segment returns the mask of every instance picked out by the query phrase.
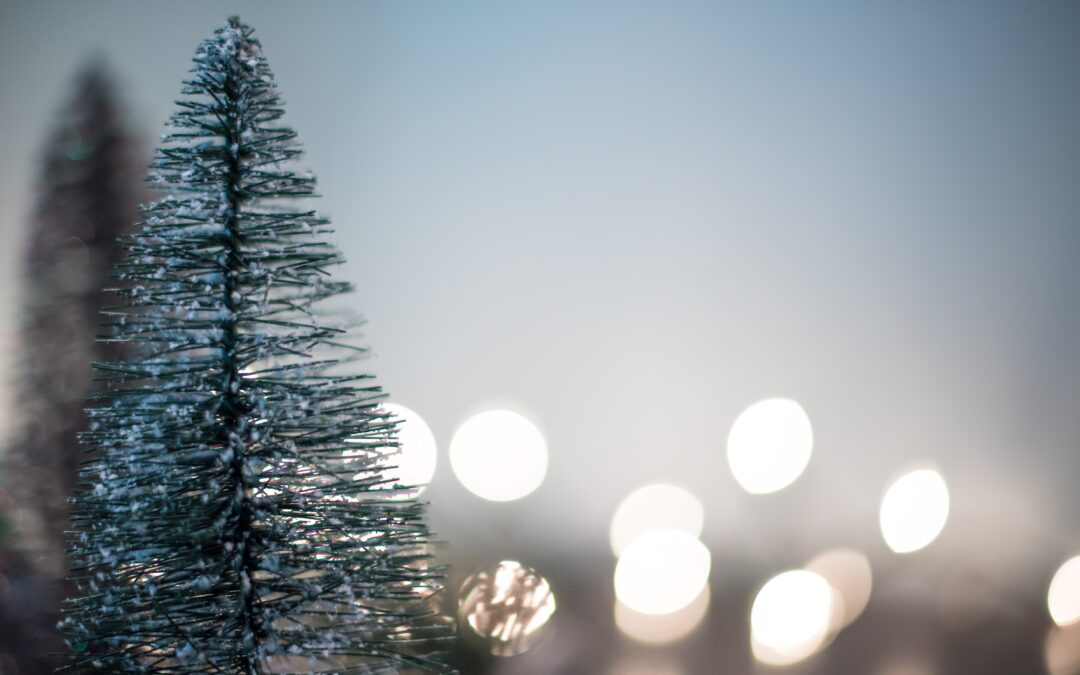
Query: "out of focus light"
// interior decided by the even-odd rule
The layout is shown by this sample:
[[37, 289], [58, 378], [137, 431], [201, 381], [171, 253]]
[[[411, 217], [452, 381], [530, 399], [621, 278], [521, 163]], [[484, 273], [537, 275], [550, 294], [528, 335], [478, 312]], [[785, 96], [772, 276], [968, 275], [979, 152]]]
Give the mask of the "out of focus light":
[[896, 553], [906, 553], [916, 551], [928, 545], [940, 534], [947, 520], [950, 505], [948, 490], [944, 480], [938, 472], [930, 469], [923, 469], [908, 473], [898, 479], [890, 486], [883, 499], [880, 512], [880, 523], [882, 534], [888, 546]]
[[627, 636], [639, 642], [657, 645], [675, 642], [687, 636], [698, 627], [706, 615], [709, 605], [711, 593], [707, 583], [695, 598], [684, 608], [668, 614], [647, 614], [639, 612], [616, 600], [614, 614], [616, 625]]
[[672, 614], [691, 604], [707, 583], [712, 559], [707, 548], [693, 536], [679, 530], [659, 529], [642, 535], [631, 542], [624, 550], [617, 564], [614, 579], [615, 592], [618, 600], [633, 610], [645, 614]]
[[760, 590], [754, 600], [751, 611], [751, 642], [755, 659], [771, 665], [786, 665], [798, 662], [816, 653], [824, 644], [829, 635], [834, 593], [828, 582], [818, 574], [805, 570], [783, 572], [769, 580]]
[[694, 537], [699, 537], [703, 526], [704, 510], [700, 501], [687, 490], [673, 485], [658, 483], [639, 488], [626, 497], [617, 508], [610, 527], [610, 543], [615, 554], [619, 556], [632, 540], [649, 531], [659, 529], [672, 529], [682, 531]]
[[454, 433], [449, 450], [451, 467], [459, 480], [470, 492], [484, 499], [501, 502], [519, 499], [533, 492], [542, 482], [546, 473], [548, 461], [546, 443], [536, 426], [521, 414], [505, 410], [490, 410], [471, 417]]
[[399, 493], [401, 498], [415, 497], [422, 493], [434, 475], [437, 461], [437, 452], [435, 438], [427, 424], [416, 412], [400, 404], [388, 403], [382, 407], [403, 421], [398, 426], [397, 438], [400, 450], [386, 460], [389, 465], [396, 467], [388, 473], [401, 485], [414, 487], [415, 489]]
[[1080, 622], [1062, 627], [1052, 626], [1047, 636], [1044, 646], [1044, 654], [1045, 662], [1049, 675], [1075, 675], [1080, 672]]
[[846, 548], [835, 548], [822, 553], [809, 562], [804, 569], [817, 574], [826, 580], [838, 595], [835, 602], [830, 627], [830, 631], [837, 631], [849, 625], [863, 612], [870, 598], [872, 586], [872, 573], [869, 561], [861, 552]]
[[648, 661], [636, 658], [631, 661], [621, 662], [617, 664], [610, 670], [608, 675], [684, 675], [683, 669], [676, 665], [662, 660]]
[[736, 481], [747, 491], [754, 494], [772, 493], [787, 487], [801, 475], [808, 463], [812, 452], [813, 438], [810, 420], [801, 406], [793, 400], [777, 398], [760, 401], [752, 405], [739, 415], [729, 433], [727, 447], [728, 461]]
[[1076, 556], [1063, 563], [1053, 577], [1049, 587], [1047, 603], [1051, 617], [1057, 625], [1064, 626], [1080, 622], [1080, 556]]
[[480, 572], [471, 576], [464, 582], [459, 595], [459, 617], [478, 635], [488, 641], [492, 653], [499, 656], [508, 656], [522, 653], [534, 646], [556, 609], [555, 599], [546, 580], [533, 570], [515, 561], [501, 561], [494, 570]]

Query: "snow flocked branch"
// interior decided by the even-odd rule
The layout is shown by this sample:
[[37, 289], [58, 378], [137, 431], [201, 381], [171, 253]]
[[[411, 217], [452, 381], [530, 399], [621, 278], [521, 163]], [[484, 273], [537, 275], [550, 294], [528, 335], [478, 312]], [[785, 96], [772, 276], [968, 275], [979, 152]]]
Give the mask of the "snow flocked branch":
[[378, 406], [384, 395], [368, 375], [356, 374], [349, 366], [364, 355], [342, 326], [329, 319], [324, 302], [350, 289], [327, 274], [343, 258], [325, 239], [329, 221], [295, 204], [314, 195], [314, 177], [291, 168], [300, 151], [293, 131], [279, 122], [284, 109], [253, 30], [234, 17], [198, 48], [191, 76], [152, 167], [150, 182], [165, 192], [163, 198], [142, 207], [143, 220], [125, 241], [127, 255], [117, 267], [119, 302], [106, 313], [106, 339], [135, 346], [135, 357], [99, 365], [110, 387], [90, 401], [91, 428], [81, 439], [91, 458], [83, 467], [74, 507], [72, 549], [80, 595], [70, 600], [63, 626], [73, 653], [68, 668], [116, 673], [347, 673], [446, 672], [439, 651], [451, 628], [431, 607], [430, 596], [440, 588], [441, 570], [430, 564], [421, 503], [402, 498], [385, 460], [395, 447], [395, 420]]

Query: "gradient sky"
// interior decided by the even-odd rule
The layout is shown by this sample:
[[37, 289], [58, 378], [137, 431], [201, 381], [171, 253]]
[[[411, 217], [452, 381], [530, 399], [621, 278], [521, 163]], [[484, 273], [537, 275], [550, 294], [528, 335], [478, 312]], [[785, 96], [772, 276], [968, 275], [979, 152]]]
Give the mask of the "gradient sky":
[[[440, 442], [441, 464], [428, 495], [434, 527], [456, 547], [491, 551], [491, 557], [560, 557], [609, 563], [605, 527], [620, 498], [642, 483], [664, 479], [692, 488], [706, 503], [705, 540], [724, 564], [781, 568], [802, 562], [823, 546], [848, 543], [884, 558], [875, 515], [886, 482], [911, 462], [936, 461], [953, 491], [953, 515], [936, 553], [1024, 584], [1043, 584], [1053, 566], [1080, 545], [1080, 263], [1080, 4], [1072, 2], [751, 3], [683, 2], [98, 2], [9, 0], [0, 5], [0, 303], [9, 334], [16, 316], [16, 255], [32, 200], [40, 147], [81, 63], [100, 52], [118, 73], [137, 126], [150, 144], [162, 130], [197, 44], [236, 11], [257, 30], [324, 196], [320, 208], [334, 219], [376, 356], [371, 365], [395, 399], [424, 415]], [[531, 415], [548, 438], [552, 458], [546, 484], [521, 502], [494, 506], [467, 493], [450, 474], [445, 448], [458, 423], [492, 403]], [[789, 490], [767, 498], [742, 494], [727, 469], [723, 447], [730, 424], [743, 407], [771, 395], [799, 399], [814, 424], [816, 445], [808, 471]]]

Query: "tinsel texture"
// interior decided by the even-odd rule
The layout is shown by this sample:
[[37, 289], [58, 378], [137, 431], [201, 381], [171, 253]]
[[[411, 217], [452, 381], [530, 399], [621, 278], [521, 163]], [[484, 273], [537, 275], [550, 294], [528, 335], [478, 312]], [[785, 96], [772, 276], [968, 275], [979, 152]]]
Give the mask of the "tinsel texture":
[[326, 303], [350, 288], [328, 274], [343, 258], [325, 239], [329, 221], [297, 205], [314, 195], [314, 178], [291, 167], [300, 153], [293, 131], [279, 122], [284, 110], [253, 29], [234, 18], [197, 49], [194, 68], [153, 165], [151, 180], [164, 197], [145, 206], [117, 275], [124, 283], [106, 319], [107, 339], [135, 346], [135, 357], [99, 366], [109, 384], [88, 409], [92, 427], [82, 438], [91, 458], [83, 467], [73, 515], [73, 551], [80, 594], [70, 601], [65, 627], [73, 654], [70, 667], [146, 673], [386, 673], [445, 670], [437, 652], [449, 628], [431, 607], [431, 595], [439, 589], [440, 570], [430, 565], [422, 505], [404, 498], [392, 475], [396, 421], [379, 407], [382, 390], [352, 366], [364, 355]]

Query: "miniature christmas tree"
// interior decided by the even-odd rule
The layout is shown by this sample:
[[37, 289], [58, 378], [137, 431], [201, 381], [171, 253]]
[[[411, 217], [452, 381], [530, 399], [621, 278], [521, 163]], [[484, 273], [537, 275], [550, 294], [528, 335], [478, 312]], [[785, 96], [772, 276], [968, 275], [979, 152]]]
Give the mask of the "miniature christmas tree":
[[128, 284], [106, 322], [110, 340], [139, 347], [136, 357], [101, 366], [112, 386], [94, 399], [84, 443], [93, 458], [84, 466], [73, 514], [75, 573], [82, 594], [71, 600], [66, 626], [74, 667], [145, 673], [384, 673], [444, 670], [434, 642], [448, 637], [448, 625], [430, 607], [430, 595], [439, 588], [440, 570], [429, 565], [421, 504], [401, 497], [385, 458], [394, 451], [395, 421], [378, 406], [384, 395], [369, 377], [350, 368], [365, 352], [352, 344], [326, 303], [350, 288], [327, 275], [342, 257], [323, 237], [330, 223], [295, 202], [314, 195], [314, 178], [290, 167], [300, 153], [294, 132], [279, 122], [284, 110], [253, 30], [234, 18], [198, 48], [192, 75], [154, 164], [151, 182], [165, 191], [164, 198], [143, 207], [143, 220], [130, 238], [117, 275]]
[[13, 659], [20, 673], [49, 672], [59, 665], [63, 644], [56, 626], [66, 594], [68, 502], [75, 485], [81, 453], [76, 433], [86, 427], [84, 408], [88, 394], [96, 388], [88, 365], [93, 361], [117, 358], [122, 351], [117, 343], [96, 343], [98, 316], [107, 297], [102, 290], [118, 257], [117, 237], [131, 227], [137, 213], [139, 189], [135, 144], [127, 133], [112, 82], [102, 63], [95, 60], [77, 78], [74, 94], [46, 145], [37, 205], [31, 220], [23, 259], [22, 290], [23, 306], [17, 351], [19, 367], [15, 403], [18, 426], [4, 453], [0, 484], [19, 516], [0, 526], [0, 576], [10, 587], [0, 602], [0, 652]]

